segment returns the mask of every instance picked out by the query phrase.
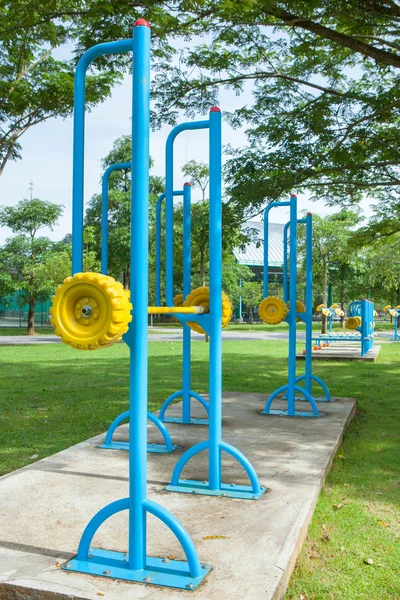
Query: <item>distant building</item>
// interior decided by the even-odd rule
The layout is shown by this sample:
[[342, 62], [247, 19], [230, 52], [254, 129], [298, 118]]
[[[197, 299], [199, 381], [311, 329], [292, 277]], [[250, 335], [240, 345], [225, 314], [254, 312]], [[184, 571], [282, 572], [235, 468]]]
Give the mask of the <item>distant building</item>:
[[[256, 236], [256, 240], [248, 243], [244, 250], [236, 249], [233, 252], [238, 263], [249, 267], [258, 279], [262, 280], [264, 261], [264, 223], [258, 221], [250, 220], [243, 225], [244, 230], [250, 228], [257, 231]], [[284, 224], [269, 223], [269, 280], [272, 282], [276, 281], [281, 282], [282, 278], [283, 254], [283, 234]]]

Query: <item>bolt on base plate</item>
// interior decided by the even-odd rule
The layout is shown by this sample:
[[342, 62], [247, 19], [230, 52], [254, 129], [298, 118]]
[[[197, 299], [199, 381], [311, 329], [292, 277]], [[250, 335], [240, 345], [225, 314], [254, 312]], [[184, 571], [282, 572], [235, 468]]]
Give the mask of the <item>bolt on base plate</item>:
[[208, 481], [186, 480], [180, 480], [178, 485], [172, 485], [170, 484], [163, 488], [164, 491], [186, 493], [196, 495], [196, 494], [203, 495], [216, 496], [254, 500], [258, 500], [269, 489], [264, 487], [257, 493], [254, 492], [251, 486], [221, 483], [221, 488], [217, 490], [210, 489]]
[[131, 570], [128, 565], [128, 557], [126, 553], [96, 549], [90, 549], [90, 557], [86, 560], [79, 560], [75, 557], [64, 565], [62, 569], [67, 571], [83, 573], [91, 575], [161, 586], [190, 590], [195, 590], [210, 571], [212, 566], [201, 564], [201, 577], [192, 577], [189, 572], [188, 562], [184, 561], [171, 560], [152, 557], [146, 557], [146, 569], [140, 570]]
[[[172, 449], [168, 449], [165, 444], [147, 443], [147, 452], [152, 453], [171, 453], [179, 447], [173, 444]], [[118, 450], [129, 451], [129, 442], [119, 441], [114, 441], [110, 444], [103, 443], [99, 448], [113, 450]]]

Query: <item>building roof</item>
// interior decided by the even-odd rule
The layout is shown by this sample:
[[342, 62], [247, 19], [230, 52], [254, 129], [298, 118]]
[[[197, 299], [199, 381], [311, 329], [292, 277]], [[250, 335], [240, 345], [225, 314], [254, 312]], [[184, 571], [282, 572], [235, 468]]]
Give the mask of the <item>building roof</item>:
[[[257, 231], [256, 236], [257, 242], [252, 241], [247, 245], [243, 251], [239, 249], [234, 249], [233, 253], [239, 264], [251, 266], [263, 266], [264, 262], [263, 258], [264, 244], [264, 222], [250, 220], [244, 224], [243, 229], [251, 228]], [[281, 266], [283, 263], [283, 234], [284, 224], [273, 223], [269, 223], [268, 229], [269, 237], [269, 262], [270, 266]]]

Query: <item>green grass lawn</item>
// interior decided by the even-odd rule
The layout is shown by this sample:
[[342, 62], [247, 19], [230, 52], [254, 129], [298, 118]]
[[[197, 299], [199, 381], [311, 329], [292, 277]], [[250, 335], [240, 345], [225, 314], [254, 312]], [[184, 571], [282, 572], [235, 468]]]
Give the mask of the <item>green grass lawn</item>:
[[[0, 327], [0, 336], [20, 336], [27, 335], [26, 331], [26, 327]], [[50, 326], [45, 327], [35, 327], [35, 333], [40, 336], [45, 335], [49, 335], [54, 333], [54, 327]]]
[[[319, 500], [306, 543], [299, 559], [286, 596], [287, 600], [400, 600], [400, 459], [400, 412], [399, 407], [400, 345], [385, 343], [377, 363], [347, 362], [317, 362], [314, 371], [324, 378], [335, 396], [356, 396], [359, 401], [359, 412], [348, 430]], [[115, 416], [128, 407], [128, 348], [121, 343], [101, 352], [78, 352], [61, 344], [49, 346], [0, 347], [0, 475], [32, 462], [31, 456], [38, 454], [40, 459], [105, 430]], [[285, 382], [287, 343], [278, 341], [228, 341], [223, 344], [224, 371], [223, 386], [226, 391], [269, 392]], [[180, 378], [181, 344], [177, 342], [158, 342], [149, 344], [149, 409], [155, 411], [169, 394], [176, 390]], [[200, 392], [207, 392], [207, 343], [193, 343], [193, 386]]]

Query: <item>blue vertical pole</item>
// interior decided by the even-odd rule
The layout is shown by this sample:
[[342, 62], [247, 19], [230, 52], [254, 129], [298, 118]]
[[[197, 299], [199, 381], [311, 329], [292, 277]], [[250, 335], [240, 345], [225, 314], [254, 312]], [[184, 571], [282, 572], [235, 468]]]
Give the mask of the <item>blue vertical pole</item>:
[[285, 224], [283, 232], [283, 298], [284, 302], [288, 302], [288, 263], [288, 229], [290, 225], [290, 221]]
[[209, 246], [210, 258], [209, 262], [210, 312], [210, 341], [209, 382], [209, 488], [217, 491], [221, 486], [221, 451], [220, 447], [222, 439], [222, 152], [221, 113], [219, 107], [213, 107], [210, 112], [210, 195], [209, 218]]
[[305, 373], [305, 388], [311, 395], [312, 383], [312, 312], [312, 288], [313, 284], [312, 261], [312, 214], [307, 212], [306, 219], [306, 290], [305, 294], [306, 314], [306, 340]]
[[149, 170], [150, 92], [150, 28], [146, 21], [140, 19], [135, 23], [133, 45], [133, 84], [132, 139], [131, 234], [131, 296], [133, 307], [133, 319], [128, 332], [128, 339], [130, 343], [130, 433], [129, 456], [129, 568], [135, 570], [144, 569], [146, 564], [146, 526], [145, 513], [143, 504], [146, 498], [147, 474], [147, 398], [148, 376], [148, 218]]
[[[190, 183], [184, 183], [183, 210], [183, 301], [190, 294], [191, 288], [191, 187]], [[191, 385], [191, 374], [190, 370], [191, 364], [191, 331], [186, 322], [183, 325], [183, 380], [182, 384], [183, 396], [183, 401], [182, 414], [183, 422], [190, 422], [190, 405], [191, 399], [190, 395]]]
[[155, 276], [156, 282], [155, 286], [156, 290], [155, 297], [156, 306], [161, 306], [161, 215], [162, 203], [165, 197], [165, 193], [162, 193], [158, 198], [156, 205], [156, 253]]
[[269, 220], [269, 208], [268, 206], [264, 213], [264, 237], [263, 260], [264, 264], [263, 275], [263, 296], [264, 298], [268, 297], [268, 284], [269, 258], [268, 254], [269, 250], [269, 234], [268, 230]]
[[[242, 296], [240, 291], [239, 302], [239, 318], [241, 321], [242, 317]], [[242, 280], [240, 280], [239, 283], [239, 287], [242, 288]]]
[[174, 222], [173, 209], [173, 159], [174, 153], [173, 138], [169, 144], [170, 136], [167, 140], [166, 151], [166, 180], [165, 184], [166, 196], [165, 223], [165, 279], [166, 301], [167, 306], [173, 306], [174, 288], [173, 270], [174, 254], [173, 235], [174, 237], [173, 226]]
[[104, 173], [102, 179], [102, 199], [101, 232], [101, 257], [102, 273], [106, 275], [108, 274], [108, 222], [109, 200], [109, 180], [111, 173], [117, 170], [131, 169], [131, 162], [124, 162], [122, 163], [117, 163], [109, 166]]
[[296, 331], [297, 321], [296, 312], [297, 290], [297, 198], [292, 193], [290, 201], [290, 249], [289, 258], [290, 264], [289, 287], [289, 296], [290, 308], [287, 320], [289, 325], [289, 344], [288, 367], [288, 390], [287, 394], [288, 402], [288, 415], [295, 415], [295, 392], [296, 368]]

